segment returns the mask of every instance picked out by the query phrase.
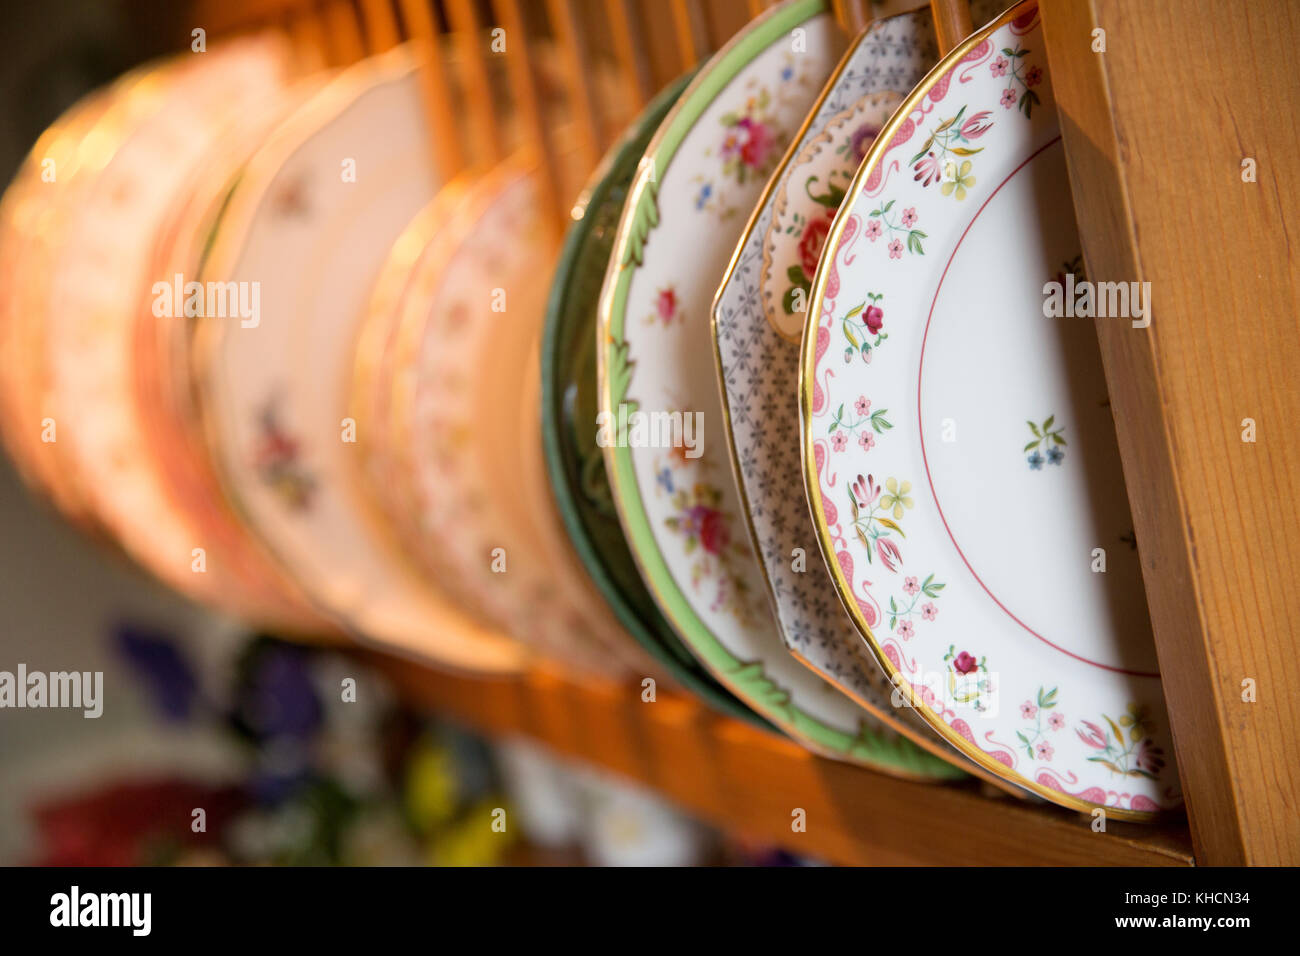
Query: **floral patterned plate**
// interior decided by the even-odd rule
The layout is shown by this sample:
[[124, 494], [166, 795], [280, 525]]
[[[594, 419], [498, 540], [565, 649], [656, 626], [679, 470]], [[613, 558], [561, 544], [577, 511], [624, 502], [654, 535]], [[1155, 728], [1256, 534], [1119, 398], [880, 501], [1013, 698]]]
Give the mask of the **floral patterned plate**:
[[[939, 59], [930, 10], [924, 9], [878, 21], [865, 30], [843, 57], [759, 201], [715, 297], [712, 315], [717, 372], [721, 383], [728, 450], [778, 630], [791, 653], [861, 705], [924, 748], [955, 761], [951, 749], [909, 708], [901, 707], [891, 685], [836, 600], [818, 548], [804, 497], [788, 494], [802, 479], [797, 443], [799, 341], [810, 283], [828, 230], [861, 159], [900, 101]], [[988, 1], [976, 4], [975, 15], [997, 13]], [[963, 762], [963, 767], [981, 773], [975, 765]]]
[[415, 55], [404, 47], [348, 69], [284, 123], [235, 178], [198, 281], [232, 283], [260, 307], [251, 318], [202, 317], [192, 320], [199, 407], [223, 486], [245, 520], [315, 602], [362, 639], [445, 666], [472, 673], [515, 672], [527, 664], [523, 646], [470, 620], [419, 576], [390, 541], [358, 478], [358, 430], [368, 426], [347, 417], [354, 346], [369, 295], [392, 242], [436, 193]]
[[537, 357], [546, 296], [557, 243], [545, 220], [544, 182], [536, 165], [520, 157], [502, 164], [470, 187], [468, 198], [440, 223], [442, 254], [422, 257], [413, 275], [392, 346], [391, 442], [407, 459], [397, 470], [402, 499], [412, 504], [404, 519], [413, 526], [416, 557], [427, 572], [464, 607], [504, 628], [549, 657], [588, 671], [622, 672], [630, 662], [631, 644], [597, 599], [585, 593], [582, 573], [564, 550], [568, 546], [544, 486], [537, 405]]
[[596, 323], [600, 286], [613, 249], [618, 219], [641, 156], [662, 119], [683, 90], [690, 77], [682, 77], [650, 103], [621, 142], [610, 151], [574, 207], [573, 219], [552, 281], [542, 353], [541, 374], [543, 414], [542, 421], [550, 484], [571, 540], [590, 577], [625, 628], [673, 680], [725, 713], [755, 721], [754, 713], [719, 685], [683, 646], [642, 583], [615, 512], [602, 453], [592, 424], [597, 416]]
[[[713, 292], [745, 220], [783, 149], [809, 109], [844, 44], [823, 1], [797, 0], [774, 8], [747, 27], [705, 65], [662, 124], [646, 152], [626, 205], [602, 293], [599, 363], [602, 413], [609, 432], [604, 449], [619, 517], [645, 583], [682, 640], [719, 681], [768, 720], [815, 751], [926, 780], [956, 777], [960, 772], [891, 731], [786, 652], [762, 594], [761, 572], [742, 529], [740, 503], [728, 464], [708, 317]], [[688, 442], [685, 421], [704, 423]]]
[[222, 139], [240, 147], [210, 150], [203, 163], [188, 173], [184, 188], [171, 198], [168, 214], [155, 231], [148, 268], [140, 275], [134, 318], [127, 333], [135, 359], [131, 398], [168, 497], [192, 524], [193, 542], [202, 544], [206, 575], [241, 605], [235, 614], [251, 625], [276, 634], [320, 641], [342, 638], [339, 627], [315, 608], [294, 580], [270, 556], [263, 545], [227, 500], [203, 435], [189, 353], [191, 328], [184, 321], [155, 309], [157, 281], [178, 275], [196, 277], [232, 178], [282, 122], [326, 84], [325, 76], [312, 75], [242, 111], [228, 126]]
[[[1049, 800], [1081, 810], [1104, 806], [1113, 817], [1143, 819], [1181, 803], [1137, 555], [1094, 329], [1079, 318], [1049, 318], [1049, 282], [1071, 283], [1080, 271], [1078, 238], [1037, 8], [1029, 1], [1013, 8], [963, 43], [914, 90], [871, 148], [832, 227], [811, 291], [800, 378], [804, 473], [819, 540], [842, 600], [879, 661], [920, 714], [964, 755], [999, 776]], [[919, 247], [889, 233], [894, 222], [927, 233]]]

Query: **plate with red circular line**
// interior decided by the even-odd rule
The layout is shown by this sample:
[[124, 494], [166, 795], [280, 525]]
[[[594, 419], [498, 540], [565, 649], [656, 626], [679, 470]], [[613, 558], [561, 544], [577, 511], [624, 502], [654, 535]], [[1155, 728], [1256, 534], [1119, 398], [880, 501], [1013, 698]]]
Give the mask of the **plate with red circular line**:
[[918, 712], [964, 754], [1013, 783], [1067, 806], [1141, 819], [1182, 804], [1138, 557], [1094, 325], [1058, 307], [1064, 292], [1087, 287], [1037, 7], [1024, 2], [965, 41], [912, 92], [869, 151], [831, 228], [811, 290], [800, 372], [802, 457], [812, 514], [837, 589], [863, 638]]

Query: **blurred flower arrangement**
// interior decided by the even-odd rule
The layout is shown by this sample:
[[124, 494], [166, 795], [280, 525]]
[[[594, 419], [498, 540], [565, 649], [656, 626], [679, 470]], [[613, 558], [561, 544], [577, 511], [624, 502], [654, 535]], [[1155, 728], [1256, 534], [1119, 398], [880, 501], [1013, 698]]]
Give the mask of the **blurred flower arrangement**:
[[33, 863], [48, 865], [337, 865], [491, 865], [501, 862], [515, 838], [510, 829], [493, 829], [493, 811], [504, 805], [486, 746], [473, 738], [418, 717], [397, 705], [383, 684], [352, 659], [333, 652], [290, 645], [262, 636], [250, 641], [216, 691], [206, 685], [180, 640], [125, 626], [114, 635], [118, 649], [153, 706], [156, 720], [170, 724], [199, 724], [236, 742], [245, 766], [243, 780], [220, 785], [177, 777], [146, 776], [112, 779], [71, 796], [42, 800], [30, 809], [39, 842]]

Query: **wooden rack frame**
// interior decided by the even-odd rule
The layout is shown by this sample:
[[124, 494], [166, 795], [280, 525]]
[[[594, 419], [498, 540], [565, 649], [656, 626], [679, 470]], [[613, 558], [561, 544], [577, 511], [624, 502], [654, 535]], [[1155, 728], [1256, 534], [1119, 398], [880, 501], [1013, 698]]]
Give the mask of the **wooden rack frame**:
[[[1098, 328], [1190, 822], [1151, 827], [1111, 823], [1106, 833], [1094, 833], [1086, 817], [965, 787], [922, 786], [815, 757], [788, 741], [709, 712], [695, 701], [668, 697], [643, 705], [637, 688], [574, 681], [541, 669], [518, 681], [461, 680], [392, 659], [371, 658], [414, 700], [490, 733], [520, 733], [649, 785], [721, 826], [844, 863], [1300, 864], [1300, 451], [1289, 430], [1300, 415], [1300, 206], [1288, 179], [1300, 150], [1300, 87], [1292, 62], [1300, 30], [1300, 7], [1286, 0], [1040, 0], [1088, 275], [1100, 280], [1151, 282], [1151, 327], [1101, 319]], [[595, 49], [618, 63], [631, 109], [769, 5], [758, 0], [672, 0], [648, 18], [637, 0], [201, 0], [195, 12], [213, 33], [277, 23], [295, 37], [307, 63], [343, 64], [409, 37], [432, 39], [448, 28], [471, 74], [483, 69], [472, 35], [498, 23], [518, 35], [547, 20], [572, 104], [569, 117], [583, 153], [591, 162], [618, 131], [605, 123], [584, 65]], [[556, 168], [527, 43], [508, 65], [515, 108]], [[469, 99], [471, 153], [491, 157], [502, 149], [486, 98]], [[450, 128], [444, 61], [437, 50], [427, 83], [434, 128]], [[941, 38], [962, 35], [963, 3], [941, 0]], [[440, 137], [438, 161], [450, 171], [473, 159]], [[867, 6], [837, 0], [834, 8], [844, 23], [861, 24]], [[789, 826], [795, 808], [807, 810], [806, 833]], [[868, 11], [892, 13], [919, 4], [890, 2]], [[555, 176], [557, 212], [569, 200]], [[609, 31], [592, 35], [597, 14]]]

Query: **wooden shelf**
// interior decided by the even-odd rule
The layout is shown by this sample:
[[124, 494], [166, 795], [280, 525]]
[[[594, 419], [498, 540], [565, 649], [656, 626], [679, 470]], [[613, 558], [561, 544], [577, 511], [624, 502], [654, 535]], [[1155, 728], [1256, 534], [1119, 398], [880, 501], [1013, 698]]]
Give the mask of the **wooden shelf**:
[[[1300, 8], [1289, 0], [1149, 0], [1042, 0], [1045, 34], [1088, 275], [1094, 281], [1150, 282], [1149, 327], [1136, 328], [1120, 317], [1097, 322], [1171, 725], [1198, 859], [1213, 864], [1300, 864], [1300, 658], [1296, 654], [1300, 601], [1300, 459], [1291, 431], [1300, 403], [1300, 343], [1296, 336], [1300, 289], [1294, 236], [1300, 235], [1300, 204], [1286, 187], [1300, 140], [1300, 89], [1294, 67]], [[1105, 52], [1091, 49], [1104, 31]]]
[[[1183, 821], [1153, 827], [1110, 822], [1105, 833], [1092, 832], [1090, 816], [1017, 800], [974, 782], [952, 787], [899, 780], [811, 754], [791, 741], [715, 713], [693, 699], [659, 692], [654, 703], [642, 703], [640, 685], [583, 679], [582, 683], [540, 668], [517, 680], [485, 680], [456, 677], [401, 660], [369, 653], [367, 661], [390, 678], [409, 703], [454, 719], [489, 736], [522, 735], [536, 740], [557, 753], [605, 769], [656, 790], [676, 804], [727, 831], [770, 842], [795, 852], [849, 865], [1090, 865], [1183, 866], [1193, 864], [1190, 836]], [[791, 831], [794, 809], [806, 810], [806, 832]]]

